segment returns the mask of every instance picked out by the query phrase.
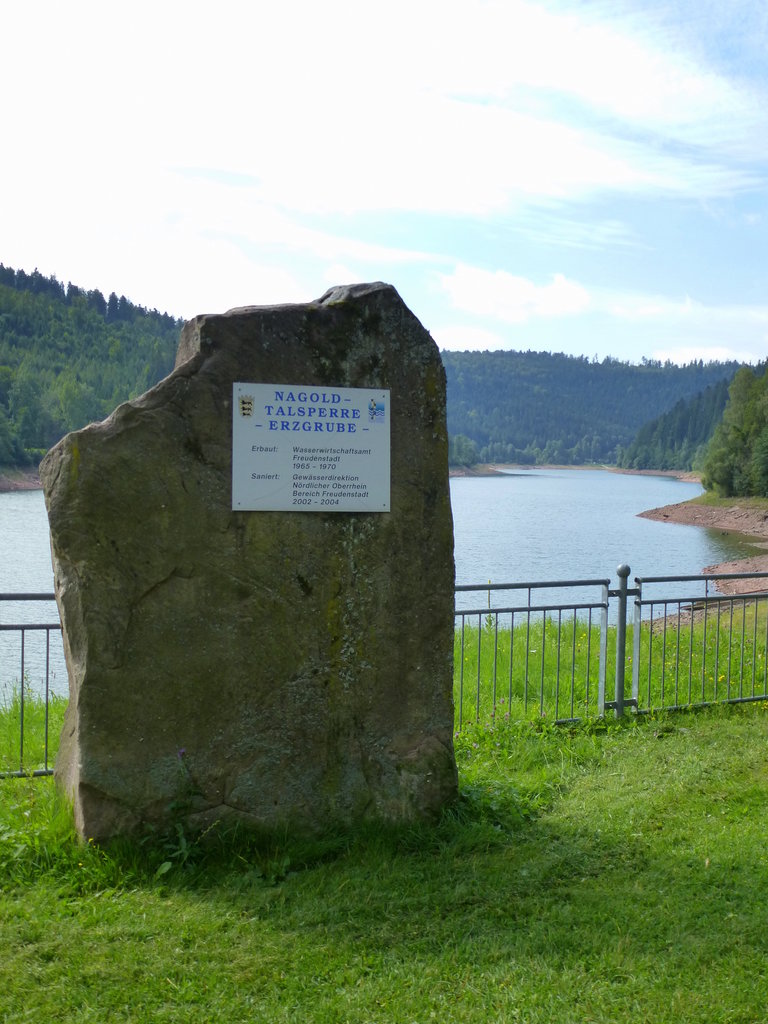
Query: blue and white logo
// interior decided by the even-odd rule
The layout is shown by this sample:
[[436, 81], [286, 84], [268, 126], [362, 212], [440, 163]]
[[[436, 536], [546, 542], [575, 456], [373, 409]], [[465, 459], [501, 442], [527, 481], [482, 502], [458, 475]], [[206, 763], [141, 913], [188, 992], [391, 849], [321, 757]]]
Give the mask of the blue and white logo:
[[383, 400], [372, 397], [368, 403], [369, 418], [371, 422], [385, 422], [385, 404]]

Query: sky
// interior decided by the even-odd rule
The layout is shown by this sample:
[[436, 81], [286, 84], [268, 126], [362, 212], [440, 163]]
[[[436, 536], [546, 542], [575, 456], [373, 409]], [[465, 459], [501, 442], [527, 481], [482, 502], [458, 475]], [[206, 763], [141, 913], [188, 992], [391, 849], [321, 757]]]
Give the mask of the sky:
[[43, 0], [3, 9], [0, 68], [3, 108], [0, 165], [0, 263], [132, 300], [185, 319], [239, 306], [312, 301], [333, 285], [379, 280], [391, 283], [443, 350], [543, 350], [595, 358], [759, 361], [768, 357], [768, 2], [764, 0], [275, 0], [135, 0], [131, 3]]

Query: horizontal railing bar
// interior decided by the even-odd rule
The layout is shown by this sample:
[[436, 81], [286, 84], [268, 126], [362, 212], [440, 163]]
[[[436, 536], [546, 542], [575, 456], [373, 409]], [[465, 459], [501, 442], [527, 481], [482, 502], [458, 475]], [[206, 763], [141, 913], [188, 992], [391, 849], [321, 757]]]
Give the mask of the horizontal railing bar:
[[761, 591], [727, 595], [715, 594], [704, 596], [669, 597], [645, 598], [641, 600], [635, 600], [634, 605], [642, 607], [669, 605], [677, 605], [692, 604], [701, 606], [742, 601], [757, 598], [764, 598], [768, 601], [768, 592]]
[[45, 769], [39, 769], [31, 771], [26, 771], [20, 770], [9, 772], [0, 772], [0, 779], [11, 778], [25, 778], [50, 776], [54, 774], [54, 768], [47, 768]]
[[678, 704], [638, 708], [636, 712], [640, 715], [652, 714], [657, 711], [662, 710], [666, 712], [675, 711], [695, 710], [721, 706], [725, 704], [742, 704], [760, 702], [765, 702], [768, 698], [765, 694], [759, 694], [743, 697], [734, 697], [717, 700], [692, 702], [688, 704]]
[[0, 631], [16, 631], [14, 632], [28, 631], [61, 630], [61, 623], [50, 623], [46, 624], [36, 623], [20, 623], [12, 624], [0, 623]]
[[42, 601], [55, 600], [55, 595], [53, 592], [41, 593], [31, 593], [27, 592], [21, 593], [15, 593], [0, 593], [0, 601]]
[[551, 589], [562, 587], [597, 586], [608, 586], [611, 579], [587, 579], [580, 580], [533, 582], [524, 583], [474, 584], [455, 585], [453, 589], [457, 592], [479, 591], [486, 592], [490, 590], [540, 589], [544, 588]]
[[455, 609], [454, 616], [483, 616], [516, 613], [539, 612], [602, 609], [608, 609], [608, 604], [604, 602], [579, 604], [570, 603], [562, 605], [550, 605], [542, 606], [528, 605], [512, 607], [485, 607], [477, 609]]

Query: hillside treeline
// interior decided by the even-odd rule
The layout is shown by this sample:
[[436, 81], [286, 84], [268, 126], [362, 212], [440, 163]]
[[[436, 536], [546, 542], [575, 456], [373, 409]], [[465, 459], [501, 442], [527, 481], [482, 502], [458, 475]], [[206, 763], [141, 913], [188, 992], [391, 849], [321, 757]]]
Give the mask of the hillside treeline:
[[755, 496], [768, 497], [768, 376], [765, 363], [755, 368], [742, 367], [735, 375], [729, 389], [728, 401], [722, 418], [715, 430], [707, 452], [703, 467], [703, 483], [706, 488], [726, 496]]
[[712, 385], [689, 400], [680, 399], [672, 409], [641, 427], [632, 443], [619, 454], [618, 465], [627, 469], [688, 470], [701, 470], [710, 441], [723, 416], [728, 398], [728, 381], [722, 380], [718, 384]]
[[[640, 366], [609, 358], [600, 361], [551, 353], [506, 351], [498, 352], [442, 352], [448, 384], [448, 422], [451, 464], [494, 462], [583, 464], [593, 462], [617, 463], [629, 468], [684, 469], [704, 465], [707, 485], [727, 494], [768, 494], [768, 399], [763, 366], [757, 373], [736, 363], [691, 363], [687, 366], [644, 360]], [[171, 371], [182, 322], [165, 313], [143, 308], [120, 296], [63, 284], [36, 271], [30, 274], [0, 265], [0, 466], [34, 464], [63, 434], [109, 414], [121, 402], [142, 393]], [[733, 379], [726, 407], [727, 386]]]
[[583, 464], [593, 462], [618, 463], [633, 443], [641, 427], [710, 388], [725, 387], [741, 364], [734, 362], [693, 362], [685, 366], [646, 360], [637, 365], [607, 357], [601, 361], [552, 353], [502, 351], [494, 352], [442, 352], [448, 391], [448, 427], [451, 438], [451, 460], [455, 465], [475, 462]]
[[164, 313], [146, 309], [113, 292], [107, 298], [98, 290], [85, 291], [70, 283], [66, 287], [55, 278], [0, 266], [0, 465], [34, 464], [63, 434], [109, 414], [121, 402], [142, 393], [172, 370], [182, 322]]

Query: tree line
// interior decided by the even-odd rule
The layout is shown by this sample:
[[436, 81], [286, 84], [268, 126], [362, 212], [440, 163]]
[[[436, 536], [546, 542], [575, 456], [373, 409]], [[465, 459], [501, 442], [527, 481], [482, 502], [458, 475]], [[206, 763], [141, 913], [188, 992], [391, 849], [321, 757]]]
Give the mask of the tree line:
[[[754, 369], [732, 362], [692, 362], [685, 367], [647, 359], [636, 365], [608, 357], [601, 361], [555, 353], [504, 351], [500, 352], [442, 352], [447, 381], [447, 408], [451, 465], [471, 465], [478, 462], [583, 464], [604, 463], [639, 469], [702, 469], [706, 486], [725, 494], [768, 494], [768, 387], [765, 364]], [[144, 392], [172, 370], [183, 320], [140, 306], [113, 291], [106, 298], [102, 293], [0, 264], [0, 466], [34, 465], [64, 433], [105, 417], [120, 403]]]
[[722, 419], [728, 398], [729, 382], [725, 379], [687, 400], [681, 399], [676, 402], [672, 409], [641, 427], [631, 444], [620, 452], [617, 463], [620, 467], [629, 469], [688, 470], [701, 470], [707, 455], [709, 443], [718, 425]]
[[707, 490], [712, 490], [725, 496], [753, 496], [768, 497], [768, 383], [767, 362], [754, 367], [743, 367], [737, 371], [729, 388], [728, 399], [722, 418], [715, 429], [704, 460], [702, 481]]
[[0, 264], [0, 465], [19, 466], [34, 464], [64, 433], [105, 417], [121, 402], [137, 396], [165, 376], [173, 367], [182, 321], [164, 313], [139, 306], [113, 292], [107, 298], [98, 290], [88, 291], [34, 271], [30, 274]]
[[[679, 462], [693, 459], [713, 424], [714, 411], [740, 363], [695, 361], [685, 366], [645, 359], [638, 365], [608, 357], [602, 360], [540, 352], [503, 351], [495, 352], [442, 352], [446, 372], [450, 459], [455, 466], [481, 462], [540, 464], [620, 463], [626, 459], [637, 463], [654, 457], [653, 448], [660, 449], [659, 437], [643, 442], [644, 454], [634, 444], [641, 427], [713, 388], [688, 426], [696, 419], [696, 432], [689, 442], [671, 441]], [[677, 419], [662, 427], [679, 433], [680, 408]]]

